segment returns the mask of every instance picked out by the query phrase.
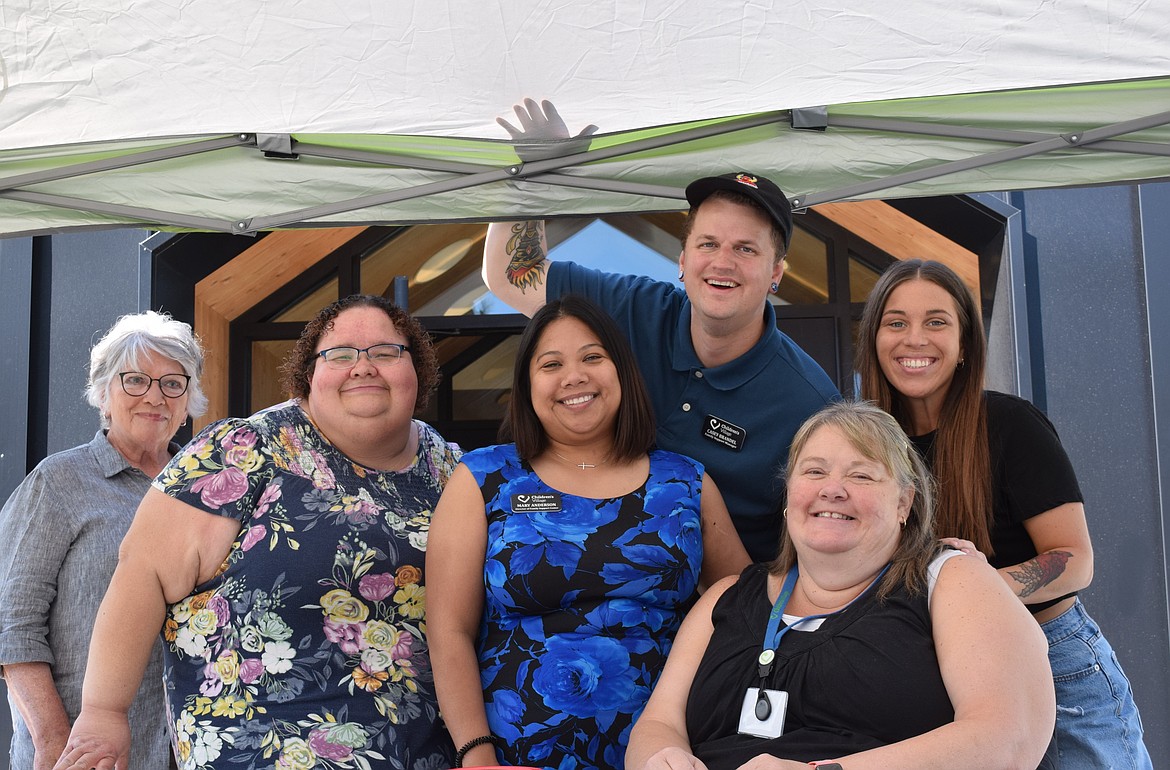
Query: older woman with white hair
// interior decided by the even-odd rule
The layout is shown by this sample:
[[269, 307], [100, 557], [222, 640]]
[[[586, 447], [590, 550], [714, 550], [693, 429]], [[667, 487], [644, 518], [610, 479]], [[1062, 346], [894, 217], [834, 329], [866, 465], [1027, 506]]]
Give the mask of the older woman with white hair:
[[[91, 442], [48, 456], [18, 486], [0, 512], [0, 659], [13, 711], [14, 734], [10, 754], [12, 770], [51, 768], [59, 756], [81, 707], [81, 694], [91, 632], [98, 607], [117, 563], [119, 545], [149, 484], [180, 448], [171, 440], [190, 415], [201, 415], [208, 404], [199, 384], [204, 354], [189, 325], [162, 313], [150, 311], [121, 317], [91, 350], [87, 399], [100, 413], [101, 426]], [[170, 754], [161, 677], [161, 646], [156, 645], [129, 718], [136, 739], [132, 768], [166, 768]]]

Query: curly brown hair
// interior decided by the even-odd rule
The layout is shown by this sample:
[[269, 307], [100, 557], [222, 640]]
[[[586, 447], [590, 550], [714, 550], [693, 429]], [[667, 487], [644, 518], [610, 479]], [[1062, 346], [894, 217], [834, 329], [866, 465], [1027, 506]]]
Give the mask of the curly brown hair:
[[384, 311], [396, 330], [405, 336], [410, 350], [410, 360], [414, 368], [418, 382], [415, 412], [425, 408], [440, 379], [436, 354], [429, 334], [416, 319], [386, 298], [377, 295], [353, 294], [328, 305], [306, 324], [298, 340], [280, 368], [282, 389], [292, 398], [306, 399], [309, 395], [311, 379], [316, 363], [319, 359], [317, 347], [323, 335], [332, 329], [336, 318], [350, 308], [369, 307]]

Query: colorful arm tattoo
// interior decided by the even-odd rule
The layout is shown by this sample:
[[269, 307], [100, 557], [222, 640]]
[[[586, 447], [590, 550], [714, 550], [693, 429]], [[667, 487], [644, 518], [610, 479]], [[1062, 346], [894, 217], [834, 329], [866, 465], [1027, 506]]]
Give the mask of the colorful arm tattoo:
[[1008, 570], [1008, 574], [1025, 588], [1018, 595], [1022, 598], [1027, 597], [1054, 581], [1062, 575], [1072, 554], [1065, 551], [1050, 551], [1038, 555], [1033, 559], [1023, 563], [1015, 570]]
[[512, 227], [512, 234], [506, 244], [505, 250], [509, 257], [509, 262], [505, 269], [506, 278], [510, 284], [520, 289], [522, 293], [529, 287], [539, 285], [543, 280], [544, 273], [547, 268], [546, 256], [541, 246], [544, 230], [544, 223], [538, 220], [515, 223]]

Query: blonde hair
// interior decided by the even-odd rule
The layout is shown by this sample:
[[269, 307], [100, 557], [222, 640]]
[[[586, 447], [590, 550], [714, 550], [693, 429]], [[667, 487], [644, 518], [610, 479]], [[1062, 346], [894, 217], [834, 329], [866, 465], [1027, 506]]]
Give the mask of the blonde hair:
[[[822, 428], [833, 428], [840, 432], [855, 450], [871, 461], [879, 463], [894, 479], [902, 491], [910, 491], [914, 497], [889, 569], [878, 588], [879, 600], [901, 585], [914, 595], [926, 589], [926, 567], [940, 547], [935, 538], [933, 524], [935, 496], [931, 476], [917, 451], [895, 419], [872, 402], [862, 401], [842, 401], [830, 404], [806, 420], [797, 433], [791, 445], [785, 479], [791, 479], [805, 446], [813, 434]], [[770, 567], [773, 574], [784, 574], [796, 563], [797, 553], [784, 525], [782, 529], [780, 554]]]

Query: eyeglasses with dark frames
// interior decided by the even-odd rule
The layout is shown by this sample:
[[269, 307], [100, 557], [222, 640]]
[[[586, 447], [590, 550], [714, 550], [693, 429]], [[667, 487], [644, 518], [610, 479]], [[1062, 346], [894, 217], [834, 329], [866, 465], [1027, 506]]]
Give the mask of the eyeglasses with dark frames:
[[134, 397], [138, 397], [146, 395], [153, 383], [158, 383], [161, 393], [167, 398], [179, 398], [188, 390], [190, 376], [183, 374], [166, 374], [158, 378], [152, 378], [145, 373], [132, 371], [118, 373], [122, 388], [127, 395]]
[[347, 346], [335, 347], [320, 351], [316, 355], [323, 359], [328, 367], [338, 370], [350, 369], [356, 365], [362, 353], [366, 354], [368, 361], [377, 367], [388, 367], [396, 364], [401, 360], [403, 353], [412, 351], [409, 346], [393, 343], [385, 343], [363, 348], [358, 348]]

